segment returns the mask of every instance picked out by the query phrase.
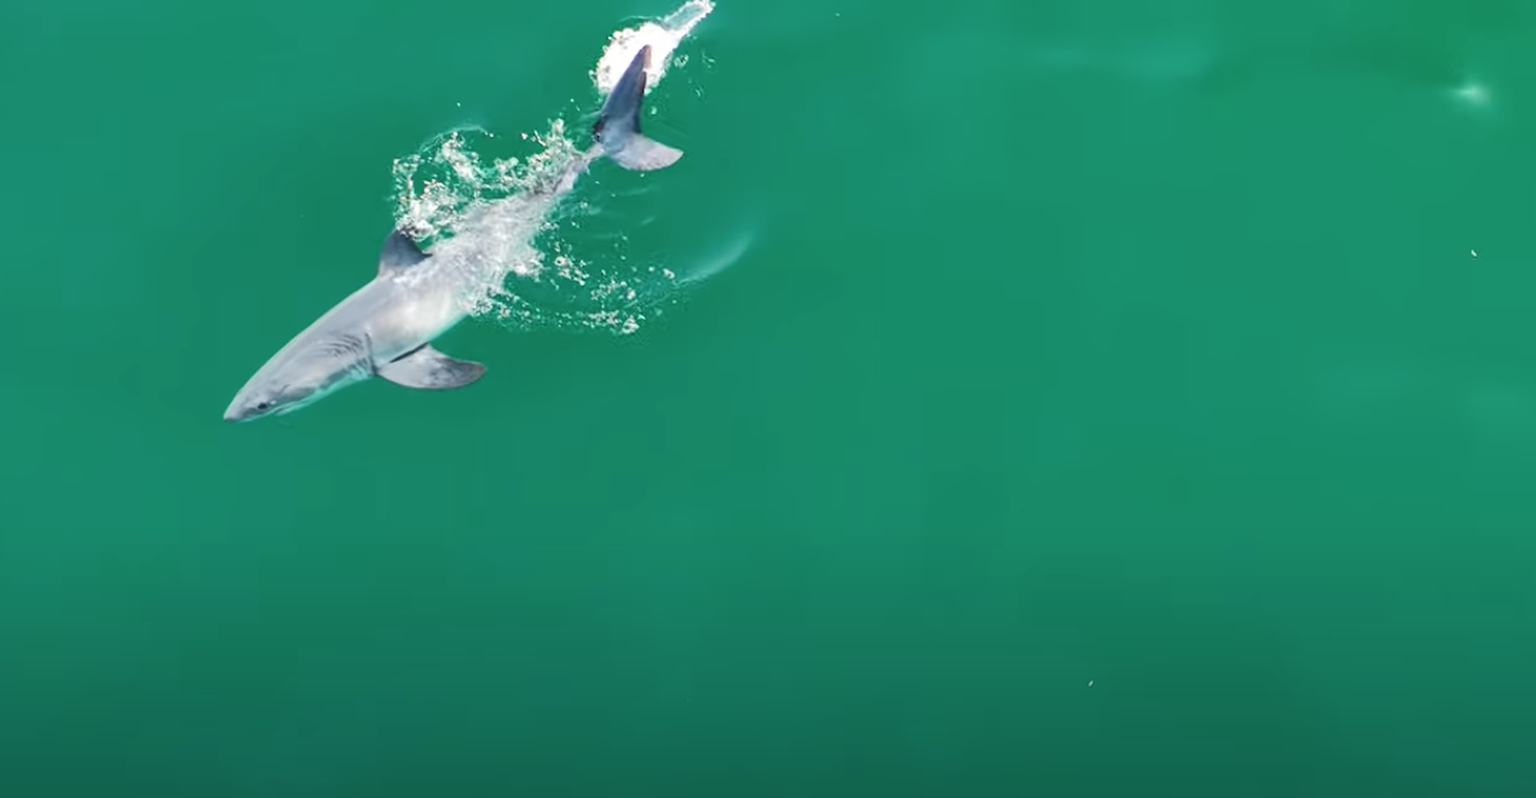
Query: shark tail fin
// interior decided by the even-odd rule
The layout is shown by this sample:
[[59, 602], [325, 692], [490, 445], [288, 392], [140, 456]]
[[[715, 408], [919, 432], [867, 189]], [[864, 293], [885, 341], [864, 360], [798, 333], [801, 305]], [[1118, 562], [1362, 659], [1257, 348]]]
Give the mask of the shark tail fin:
[[656, 141], [636, 132], [625, 139], [620, 147], [605, 151], [607, 157], [627, 169], [638, 171], [648, 171], [664, 168], [671, 165], [681, 158], [683, 151]]
[[602, 145], [603, 155], [626, 169], [641, 171], [660, 169], [672, 165], [683, 155], [682, 151], [648, 138], [641, 133], [640, 117], [646, 86], [646, 69], [650, 63], [651, 45], [645, 45], [639, 51], [610, 93], [593, 128], [594, 138]]

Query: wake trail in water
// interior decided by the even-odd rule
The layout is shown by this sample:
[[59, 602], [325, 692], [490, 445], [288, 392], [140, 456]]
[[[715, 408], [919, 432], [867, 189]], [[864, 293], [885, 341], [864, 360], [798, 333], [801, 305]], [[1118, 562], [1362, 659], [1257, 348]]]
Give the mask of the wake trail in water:
[[[393, 171], [396, 224], [436, 257], [451, 258], [482, 277], [481, 290], [468, 299], [470, 315], [516, 330], [559, 328], [630, 334], [672, 302], [682, 288], [702, 279], [702, 275], [679, 275], [662, 263], [634, 263], [626, 254], [624, 236], [595, 246], [591, 236], [582, 234], [583, 223], [595, 212], [591, 202], [581, 198], [583, 177], [568, 197], [548, 191], [585, 153], [571, 137], [564, 119], [554, 118], [545, 132], [503, 138], [476, 126], [452, 130], [432, 138], [410, 156], [396, 160]], [[686, 56], [673, 57], [676, 50], [714, 7], [712, 0], [689, 0], [667, 16], [613, 32], [589, 77], [600, 95], [605, 98], [640, 48], [650, 44], [652, 51], [647, 74], [647, 92], [653, 91], [670, 69], [687, 65]], [[493, 157], [494, 150], [509, 145], [533, 151], [523, 156]]]

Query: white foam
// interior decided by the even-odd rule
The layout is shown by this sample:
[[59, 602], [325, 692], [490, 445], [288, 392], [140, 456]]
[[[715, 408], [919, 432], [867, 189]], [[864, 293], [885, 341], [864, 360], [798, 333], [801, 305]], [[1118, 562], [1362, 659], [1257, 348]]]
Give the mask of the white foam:
[[607, 95], [641, 48], [648, 44], [653, 48], [647, 74], [647, 91], [652, 90], [665, 74], [673, 52], [699, 22], [714, 10], [713, 0], [690, 0], [660, 20], [645, 22], [637, 27], [624, 29], [614, 32], [592, 74], [594, 84], [603, 95]]
[[[558, 117], [545, 133], [521, 135], [537, 146], [537, 151], [521, 158], [482, 158], [477, 148], [495, 137], [488, 131], [469, 126], [437, 136], [411, 156], [395, 161], [397, 225], [410, 232], [446, 267], [465, 269], [484, 287], [464, 299], [470, 314], [520, 328], [551, 326], [632, 333], [665, 305], [680, 283], [669, 270], [642, 272], [619, 255], [617, 262], [590, 263], [571, 250], [552, 215], [557, 203], [556, 194], [530, 195], [530, 189], [546, 185], [582, 154]], [[653, 89], [672, 65], [674, 50], [714, 8], [714, 0], [688, 0], [667, 16], [613, 32], [591, 76], [599, 90], [606, 94], [643, 45], [652, 47], [647, 86]]]

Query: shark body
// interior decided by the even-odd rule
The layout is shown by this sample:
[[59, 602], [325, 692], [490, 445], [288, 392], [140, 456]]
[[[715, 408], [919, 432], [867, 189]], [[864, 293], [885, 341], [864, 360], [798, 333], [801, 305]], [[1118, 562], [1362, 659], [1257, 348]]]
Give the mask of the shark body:
[[236, 423], [295, 411], [341, 388], [376, 376], [405, 387], [437, 390], [458, 388], [476, 382], [486, 370], [482, 364], [454, 359], [433, 348], [431, 342], [461, 322], [498, 271], [495, 237], [517, 222], [540, 216], [566, 193], [593, 162], [605, 157], [627, 169], [641, 171], [660, 169], [675, 163], [683, 152], [643, 136], [639, 121], [651, 48], [643, 46], [609, 94], [593, 128], [594, 145], [573, 160], [553, 179], [521, 194], [481, 206], [471, 213], [463, 232], [425, 252], [402, 230], [391, 231], [382, 248], [376, 277], [300, 332], [249, 379], [225, 411], [224, 419]]

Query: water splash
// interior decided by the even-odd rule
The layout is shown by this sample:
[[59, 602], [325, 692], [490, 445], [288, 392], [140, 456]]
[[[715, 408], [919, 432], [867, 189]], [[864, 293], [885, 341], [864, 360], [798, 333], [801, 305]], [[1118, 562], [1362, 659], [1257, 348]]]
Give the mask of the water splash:
[[[652, 57], [647, 72], [647, 93], [665, 76], [674, 51], [700, 21], [715, 9], [712, 0], [689, 0], [673, 12], [657, 21], [648, 21], [635, 28], [619, 30], [612, 34], [601, 58], [591, 74], [595, 86], [604, 96], [610, 91], [638, 51], [648, 43], [652, 49]], [[686, 59], [679, 59], [679, 66], [686, 64]]]
[[[556, 117], [542, 133], [499, 136], [478, 127], [456, 129], [435, 137], [394, 165], [396, 221], [436, 257], [452, 258], [483, 277], [484, 286], [465, 301], [472, 316], [515, 330], [558, 328], [630, 334], [674, 301], [685, 284], [671, 266], [655, 258], [634, 258], [627, 251], [627, 236], [592, 235], [597, 207], [584, 177], [564, 199], [532, 191], [546, 186], [583, 152], [567, 132], [565, 122]], [[686, 60], [672, 55], [698, 23], [714, 9], [712, 0], [689, 0], [666, 17], [614, 32], [591, 74], [595, 86], [605, 96], [641, 46], [652, 45], [647, 90], [663, 79], [669, 66], [680, 66]]]
[[396, 160], [393, 167], [397, 226], [413, 235], [425, 247], [458, 231], [474, 207], [510, 197], [543, 184], [559, 173], [579, 154], [578, 146], [566, 136], [564, 122], [556, 118], [545, 133], [519, 137], [539, 148], [534, 152], [521, 158], [514, 156], [485, 160], [481, 153], [496, 149], [496, 135], [477, 127], [456, 129], [432, 138], [410, 156]]

